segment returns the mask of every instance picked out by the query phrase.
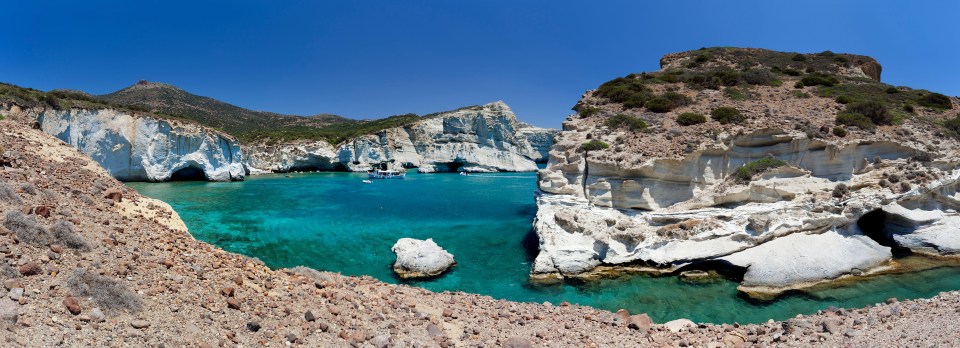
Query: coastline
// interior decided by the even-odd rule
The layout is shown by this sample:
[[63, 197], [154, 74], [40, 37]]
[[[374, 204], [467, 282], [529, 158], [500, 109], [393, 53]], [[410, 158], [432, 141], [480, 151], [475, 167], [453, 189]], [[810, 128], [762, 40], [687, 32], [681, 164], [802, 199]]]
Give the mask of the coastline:
[[[306, 346], [507, 346], [624, 346], [755, 345], [835, 345], [876, 346], [943, 344], [960, 341], [960, 333], [941, 329], [955, 323], [960, 315], [960, 291], [944, 293], [934, 298], [882, 304], [865, 308], [830, 311], [783, 321], [756, 325], [700, 325], [673, 332], [670, 325], [647, 325], [638, 318], [624, 319], [623, 315], [581, 306], [520, 303], [461, 293], [435, 293], [414, 287], [384, 283], [368, 277], [347, 277], [331, 273], [299, 270], [271, 270], [257, 260], [233, 254], [194, 239], [188, 231], [179, 229], [177, 214], [165, 205], [153, 203], [109, 176], [87, 156], [40, 132], [9, 121], [0, 123], [0, 142], [11, 165], [1, 172], [5, 183], [20, 185], [26, 183], [41, 189], [38, 195], [20, 194], [23, 204], [4, 203], [5, 209], [55, 204], [53, 218], [76, 220], [77, 231], [91, 246], [91, 251], [63, 252], [51, 259], [50, 247], [11, 242], [11, 233], [1, 237], [21, 261], [38, 263], [42, 273], [19, 277], [6, 285], [17, 285], [26, 290], [20, 302], [5, 301], [0, 306], [6, 315], [11, 305], [16, 314], [12, 323], [5, 319], [4, 341], [12, 345], [29, 346], [63, 345], [130, 346], [161, 343], [174, 346], [261, 345], [302, 344]], [[141, 309], [111, 313], [101, 321], [91, 316], [92, 307], [103, 306], [84, 296], [76, 297], [66, 284], [75, 268], [91, 270], [116, 281], [141, 297]], [[104, 193], [111, 189], [123, 192], [120, 201], [136, 202], [136, 208], [121, 209], [121, 204]], [[74, 297], [81, 311], [77, 316], [68, 312], [65, 298]]]

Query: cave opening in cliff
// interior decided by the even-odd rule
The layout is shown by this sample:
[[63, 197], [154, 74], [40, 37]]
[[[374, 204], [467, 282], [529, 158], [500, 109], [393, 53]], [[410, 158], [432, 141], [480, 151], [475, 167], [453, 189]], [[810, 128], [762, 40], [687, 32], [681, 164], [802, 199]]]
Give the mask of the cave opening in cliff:
[[188, 166], [180, 169], [172, 173], [170, 181], [204, 181], [208, 180], [208, 179], [202, 169]]
[[894, 257], [902, 257], [912, 254], [909, 249], [901, 247], [892, 237], [888, 229], [887, 213], [880, 209], [876, 209], [861, 216], [857, 223], [857, 227], [867, 236], [882, 246], [890, 247]]
[[447, 172], [456, 172], [460, 171], [464, 164], [463, 162], [458, 162], [454, 161], [456, 162], [450, 162], [441, 164], [437, 166], [438, 170], [438, 171]]

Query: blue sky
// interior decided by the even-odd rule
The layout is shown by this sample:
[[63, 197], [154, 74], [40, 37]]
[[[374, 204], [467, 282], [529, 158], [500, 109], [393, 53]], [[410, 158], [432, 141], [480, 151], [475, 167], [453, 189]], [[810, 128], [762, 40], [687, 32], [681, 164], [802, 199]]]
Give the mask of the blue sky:
[[558, 127], [583, 92], [613, 78], [635, 72], [656, 70], [662, 54], [711, 46], [761, 47], [784, 51], [815, 52], [826, 50], [869, 55], [882, 62], [884, 82], [960, 96], [960, 26], [956, 22], [960, 1], [686, 1], [328, 1], [9, 1], [4, 4], [4, 19], [0, 21], [0, 81], [41, 89], [70, 88], [100, 94], [126, 87], [141, 79], [171, 83], [193, 93], [208, 96], [248, 108], [295, 114], [333, 113], [355, 118], [372, 118], [411, 112], [421, 114], [498, 100], [507, 101], [522, 120], [541, 126]]

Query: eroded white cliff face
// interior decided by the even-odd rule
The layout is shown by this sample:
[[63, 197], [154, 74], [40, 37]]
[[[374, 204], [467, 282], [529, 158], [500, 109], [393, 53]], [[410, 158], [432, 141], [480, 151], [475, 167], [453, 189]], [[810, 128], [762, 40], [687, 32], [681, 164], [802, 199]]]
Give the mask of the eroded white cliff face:
[[[550, 165], [539, 173], [538, 212], [533, 226], [539, 238], [540, 252], [530, 273], [534, 279], [587, 276], [599, 266], [650, 266], [668, 271], [704, 262], [716, 262], [746, 269], [741, 289], [753, 293], [775, 293], [849, 275], [861, 275], [886, 268], [892, 251], [867, 235], [879, 231], [862, 231], [858, 224], [866, 214], [882, 210], [888, 218], [879, 224], [894, 227], [884, 231], [898, 245], [937, 255], [955, 255], [960, 249], [960, 222], [955, 179], [960, 173], [951, 162], [922, 165], [911, 158], [923, 151], [897, 143], [881, 141], [828, 142], [808, 138], [804, 133], [765, 129], [736, 136], [721, 133], [714, 143], [701, 144], [679, 159], [652, 158], [637, 165], [621, 165], [587, 156], [577, 148], [586, 141], [575, 120], [569, 121], [551, 151]], [[927, 185], [922, 199], [916, 186], [906, 192], [880, 183], [910, 167], [912, 172], [943, 178]], [[770, 156], [784, 161], [789, 165], [768, 171], [743, 184], [729, 178], [744, 163]], [[851, 191], [835, 197], [833, 192], [842, 183]], [[605, 140], [614, 144], [616, 134]]]
[[345, 167], [337, 161], [335, 148], [323, 140], [316, 141], [270, 145], [265, 144], [246, 146], [244, 148], [246, 156], [246, 165], [251, 174], [278, 172], [305, 171], [326, 171], [343, 170]]
[[120, 111], [109, 109], [92, 110], [80, 109], [52, 110], [42, 109], [25, 111], [36, 118], [44, 132], [54, 136], [90, 156], [116, 178], [125, 181], [167, 181], [182, 174], [195, 179], [219, 181], [244, 180], [243, 155], [237, 142], [229, 136], [196, 125], [175, 123], [148, 117], [138, 117]]
[[255, 169], [278, 172], [294, 170], [336, 170], [365, 171], [384, 162], [393, 168], [416, 168], [421, 172], [445, 172], [461, 170], [471, 172], [520, 171], [536, 171], [536, 161], [543, 161], [547, 156], [546, 152], [553, 140], [554, 130], [533, 127], [519, 122], [508, 106], [502, 102], [495, 102], [478, 107], [466, 108], [440, 114], [403, 127], [392, 128], [373, 134], [356, 137], [334, 148], [322, 141], [305, 144], [281, 144], [274, 146], [256, 146], [249, 148], [248, 166]]

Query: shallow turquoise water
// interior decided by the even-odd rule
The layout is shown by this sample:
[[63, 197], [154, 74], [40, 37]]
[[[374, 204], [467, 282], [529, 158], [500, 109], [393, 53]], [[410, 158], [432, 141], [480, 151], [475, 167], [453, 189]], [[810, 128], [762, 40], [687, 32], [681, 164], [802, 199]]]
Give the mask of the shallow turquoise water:
[[342, 173], [311, 173], [249, 177], [247, 181], [227, 183], [189, 182], [128, 184], [143, 194], [166, 201], [175, 208], [196, 238], [238, 253], [259, 258], [271, 267], [304, 266], [351, 275], [369, 275], [387, 282], [400, 282], [389, 268], [395, 257], [389, 249], [399, 237], [431, 238], [455, 255], [459, 265], [440, 278], [406, 283], [436, 291], [461, 291], [518, 301], [559, 303], [565, 301], [611, 310], [625, 308], [632, 312], [645, 312], [658, 322], [684, 317], [700, 322], [753, 322], [788, 318], [800, 313], [812, 313], [827, 306], [859, 307], [892, 297], [905, 298], [930, 297], [941, 291], [960, 289], [960, 268], [941, 268], [904, 275], [879, 277], [849, 286], [786, 296], [770, 303], [758, 303], [738, 298], [735, 282], [727, 281], [696, 285], [681, 282], [675, 277], [627, 276], [584, 284], [530, 285], [527, 278], [534, 252], [524, 241], [529, 235], [536, 207], [534, 203], [535, 173], [478, 174], [465, 177], [454, 174], [408, 174], [407, 179], [360, 183], [366, 174]]

